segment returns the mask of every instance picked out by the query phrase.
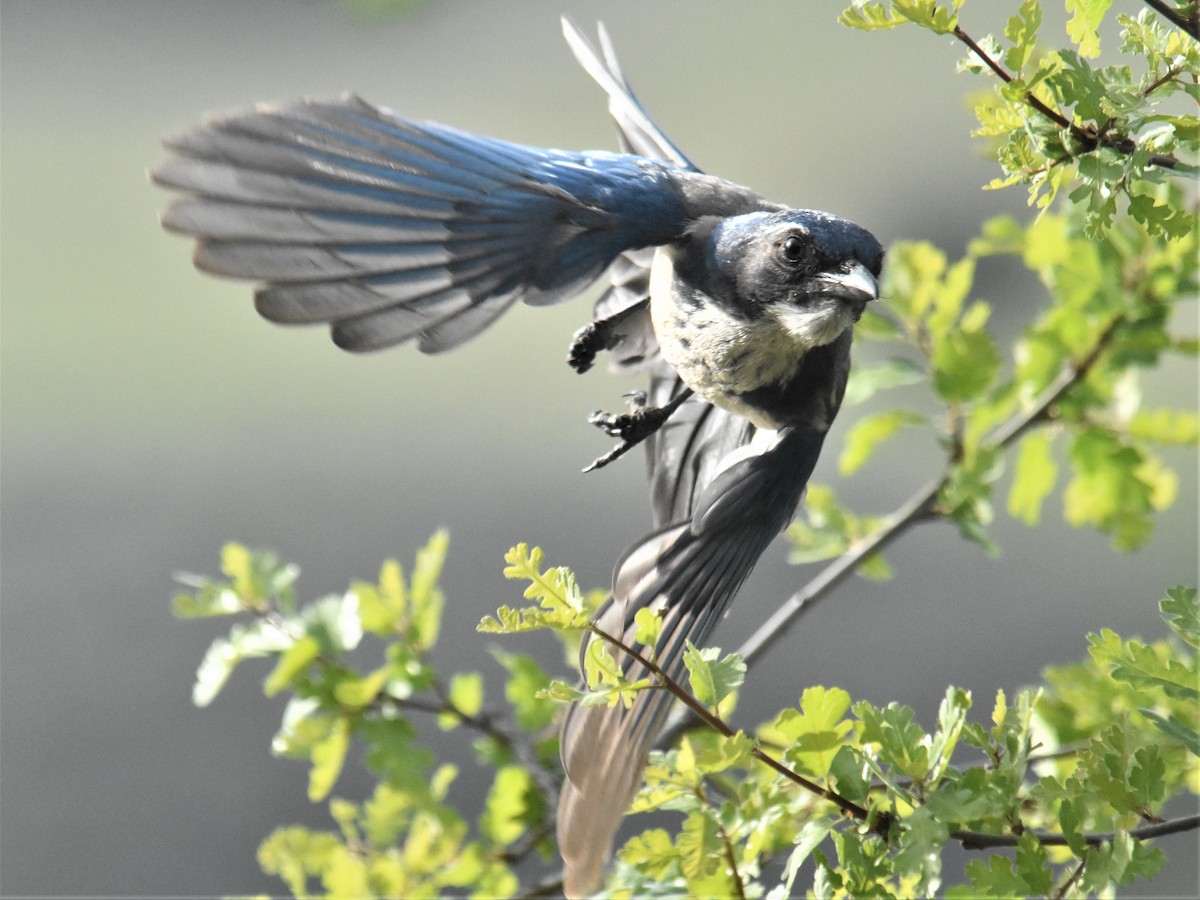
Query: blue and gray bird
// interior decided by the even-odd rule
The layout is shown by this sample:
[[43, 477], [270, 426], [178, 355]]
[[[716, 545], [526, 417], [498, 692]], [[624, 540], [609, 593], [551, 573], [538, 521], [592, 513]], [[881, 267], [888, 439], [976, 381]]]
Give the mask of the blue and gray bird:
[[[593, 422], [621, 442], [592, 466], [608, 463], [637, 442], [646, 446], [655, 529], [627, 550], [615, 567], [612, 595], [596, 616], [600, 628], [631, 642], [636, 611], [648, 607], [663, 613], [657, 661], [669, 674], [682, 676], [684, 643], [703, 644], [762, 553], [793, 517], [842, 398], [849, 370], [852, 327], [877, 292], [883, 249], [867, 230], [827, 213], [781, 206], [746, 188], [702, 173], [652, 123], [630, 90], [603, 29], [598, 52], [566, 21], [565, 34], [578, 60], [607, 93], [622, 152], [577, 152], [529, 147], [404, 118], [354, 97], [271, 106], [222, 117], [166, 142], [173, 156], [153, 172], [155, 182], [186, 194], [163, 214], [164, 228], [196, 238], [195, 264], [205, 272], [258, 282], [255, 305], [264, 318], [285, 324], [326, 323], [338, 347], [366, 352], [414, 340], [424, 353], [447, 351], [478, 334], [518, 300], [537, 306], [571, 298], [609, 272], [611, 283], [571, 345], [569, 362], [582, 372], [605, 350], [618, 370], [645, 372], [648, 382], [635, 410], [622, 415], [593, 414]], [[572, 706], [561, 727], [561, 754], [566, 774], [556, 823], [568, 896], [582, 896], [598, 888], [617, 832], [671, 703], [666, 691], [641, 691], [630, 709]], [[645, 676], [636, 660], [623, 659], [628, 678]]]

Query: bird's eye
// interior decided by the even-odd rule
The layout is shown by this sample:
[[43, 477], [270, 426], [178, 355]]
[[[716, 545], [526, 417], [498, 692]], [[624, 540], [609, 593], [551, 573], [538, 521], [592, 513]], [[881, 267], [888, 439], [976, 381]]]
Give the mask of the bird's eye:
[[784, 258], [789, 262], [794, 263], [798, 262], [804, 258], [806, 250], [805, 243], [802, 239], [795, 235], [791, 235], [784, 240], [781, 246], [781, 251]]

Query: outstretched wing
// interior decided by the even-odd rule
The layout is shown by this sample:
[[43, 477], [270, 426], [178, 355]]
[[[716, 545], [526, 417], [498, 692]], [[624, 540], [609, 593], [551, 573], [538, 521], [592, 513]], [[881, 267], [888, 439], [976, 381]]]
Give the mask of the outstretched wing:
[[212, 120], [205, 126], [166, 141], [175, 156], [152, 172], [155, 182], [191, 195], [175, 202], [162, 217], [166, 229], [197, 237], [196, 266], [215, 274], [261, 282], [255, 301], [262, 316], [279, 323], [330, 323], [337, 345], [356, 352], [387, 347], [415, 337], [424, 352], [444, 351], [474, 336], [519, 298], [530, 304], [551, 303], [573, 295], [594, 281], [622, 251], [671, 242], [687, 225], [677, 166], [632, 155], [545, 150], [474, 135], [431, 123], [409, 121], [352, 96], [339, 99], [270, 106]]

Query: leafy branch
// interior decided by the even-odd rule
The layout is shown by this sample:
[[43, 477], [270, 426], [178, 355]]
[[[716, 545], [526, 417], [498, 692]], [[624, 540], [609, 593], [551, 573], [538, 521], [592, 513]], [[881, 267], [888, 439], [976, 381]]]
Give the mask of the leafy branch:
[[[586, 630], [623, 652], [640, 665], [658, 681], [658, 686], [668, 691], [709, 728], [726, 738], [734, 738], [739, 733], [701, 702], [666, 671], [640, 651], [590, 622]], [[865, 821], [869, 816], [868, 810], [811, 781], [762, 750], [760, 746], [754, 745], [747, 750], [752, 757], [807, 791], [831, 803], [848, 816]], [[698, 660], [695, 648], [688, 645], [692, 660]], [[641, 689], [657, 689], [652, 685]]]
[[1182, 4], [1178, 7], [1173, 7], [1163, 0], [1144, 0], [1147, 6], [1159, 13], [1176, 27], [1182, 30], [1194, 39], [1200, 39], [1200, 7], [1194, 2]]
[[[815, 687], [805, 690], [798, 710], [785, 710], [751, 741], [717, 712], [739, 687], [746, 668], [736, 656], [686, 648], [691, 691], [656, 662], [652, 653], [589, 622], [579, 628], [640, 667], [637, 682], [627, 680], [626, 669], [609, 656], [587, 669], [589, 690], [581, 693], [550, 686], [546, 695], [578, 702], [632, 702], [637, 692], [666, 690], [705, 727], [688, 733], [682, 744], [652, 759], [636, 809], [671, 808], [689, 814], [676, 843], [654, 830], [630, 842], [620, 856], [644, 878], [669, 870], [668, 860], [690, 860], [695, 847], [703, 844], [724, 861], [723, 891], [733, 894], [758, 871], [758, 858], [737, 849], [751, 831], [765, 826], [754, 814], [755, 795], [779, 791], [747, 765], [741, 778], [729, 779], [722, 773], [755, 759], [774, 778], [835, 806], [842, 817], [863, 823], [853, 840], [879, 839], [879, 853], [894, 854], [896, 866], [913, 855], [925, 859], [950, 840], [974, 851], [1013, 847], [1025, 860], [1024, 889], [1045, 879], [1046, 848], [1067, 847], [1087, 865], [1061, 882], [1063, 892], [1078, 882], [1095, 891], [1116, 857], [1126, 859], [1128, 872], [1148, 876], [1161, 862], [1161, 854], [1140, 849], [1139, 841], [1200, 828], [1200, 816], [1162, 820], [1151, 809], [1166, 796], [1166, 772], [1182, 784], [1196, 760], [1184, 747], [1195, 740], [1197, 689], [1187, 687], [1198, 675], [1194, 656], [1176, 661], [1135, 641], [1121, 642], [1109, 633], [1092, 638], [1095, 672], [1137, 688], [1123, 703], [1137, 706], [1147, 731], [1132, 730], [1130, 721], [1061, 752], [1048, 731], [1035, 734], [1035, 719], [1072, 735], [1071, 715], [1091, 716], [1073, 695], [1058, 696], [1064, 682], [1045, 693], [1024, 692], [1011, 704], [998, 694], [991, 731], [967, 720], [970, 696], [951, 688], [939, 712], [937, 730], [927, 734], [915, 724], [911, 710], [892, 704], [884, 708], [850, 701], [843, 691]], [[1200, 613], [1195, 590], [1172, 590], [1160, 605], [1165, 620], [1183, 640], [1200, 642]], [[1150, 823], [1105, 831], [1081, 827], [1115, 814], [1087, 808], [1101, 794], [1123, 811]], [[841, 853], [853, 855], [836, 818], [822, 818], [818, 806], [797, 814], [822, 834], [837, 837]], [[960, 741], [985, 751], [987, 763], [963, 771], [950, 762]], [[1145, 708], [1149, 695], [1137, 692], [1150, 686], [1177, 695], [1180, 703], [1162, 715]], [[692, 868], [685, 883], [695, 894], [714, 889], [715, 870]], [[1096, 703], [1118, 708], [1111, 687], [1079, 686]], [[976, 886], [1000, 875], [994, 860], [973, 871]], [[652, 649], [657, 631], [643, 620], [637, 641]], [[1132, 783], [1115, 794], [1110, 777], [1124, 766]], [[814, 847], [785, 830], [785, 843], [815, 854]], [[709, 781], [725, 799], [715, 806], [701, 787]], [[1034, 765], [1051, 772], [1031, 786], [1026, 773]], [[1034, 740], [1049, 741], [1051, 751], [1031, 756]], [[525, 571], [531, 583], [546, 582], [543, 572]], [[509, 557], [541, 557], [518, 547]], [[1017, 434], [1021, 426], [1008, 422], [1002, 433]], [[560, 631], [569, 626], [548, 621], [542, 626]], [[1058, 831], [1036, 826], [1046, 821], [1058, 822]], [[842, 719], [852, 706], [855, 721]], [[638, 880], [624, 883], [636, 893]]]
[[[1078, 143], [1077, 154], [1089, 153], [1100, 146], [1110, 147], [1123, 154], [1133, 154], [1138, 148], [1137, 142], [1127, 137], [1108, 133], [1117, 120], [1111, 116], [1099, 127], [1083, 126], [1069, 119], [1056, 109], [1051, 107], [1029, 89], [1021, 95], [1024, 102], [1059, 127], [1068, 130]], [[972, 53], [1006, 84], [1010, 84], [1018, 79], [989, 54], [960, 26], [956, 24], [950, 33], [970, 49]], [[1178, 159], [1166, 154], [1150, 153], [1147, 160], [1150, 165], [1171, 169], [1177, 168], [1180, 164]], [[1154, 81], [1141, 95], [1145, 100], [1156, 90], [1171, 81], [1182, 69], [1174, 69]], [[1053, 161], [1051, 165], [1065, 162], [1074, 156], [1064, 154]]]
[[[777, 607], [775, 611], [735, 652], [750, 664], [765, 652], [794, 625], [797, 619], [855, 571], [869, 558], [880, 552], [915, 525], [945, 519], [950, 512], [937, 501], [952, 480], [960, 464], [951, 460], [944, 470], [883, 519], [880, 527], [831, 564]], [[1100, 336], [1092, 348], [1077, 362], [1069, 363], [1028, 410], [1015, 416], [997, 430], [981, 447], [983, 453], [1006, 450], [1030, 428], [1051, 421], [1053, 407], [1071, 388], [1084, 379], [1109, 342], [1118, 325], [1115, 321]], [[673, 723], [664, 732], [664, 743], [676, 737], [679, 724]]]

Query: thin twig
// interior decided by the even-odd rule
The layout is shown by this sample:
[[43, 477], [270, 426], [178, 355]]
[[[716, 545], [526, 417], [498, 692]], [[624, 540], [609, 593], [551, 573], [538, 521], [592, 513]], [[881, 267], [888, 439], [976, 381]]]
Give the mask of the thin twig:
[[1087, 859], [1085, 855], [1074, 869], [1070, 876], [1055, 890], [1052, 896], [1055, 900], [1061, 900], [1066, 897], [1069, 890], [1082, 875], [1086, 866]]
[[[1112, 841], [1123, 832], [1138, 840], [1146, 840], [1171, 834], [1200, 830], [1200, 815], [1191, 815], [1122, 832], [1086, 833], [1079, 836], [1083, 843], [1089, 846], [1098, 846]], [[965, 849], [976, 850], [1016, 846], [1020, 837], [1013, 834], [999, 835], [968, 831], [956, 831], [951, 833], [950, 837], [962, 844]], [[1067, 837], [1061, 834], [1039, 831], [1026, 831], [1025, 834], [1031, 836], [1044, 846], [1069, 846], [1070, 842]]]
[[[937, 495], [950, 478], [952, 467], [948, 466], [943, 473], [929, 482], [900, 507], [884, 519], [883, 526], [825, 569], [799, 591], [794, 594], [736, 651], [749, 665], [789, 627], [804, 608], [812, 605], [847, 576], [868, 556], [882, 549], [911, 526], [934, 515]], [[1115, 320], [1098, 335], [1092, 348], [1080, 359], [1067, 364], [1026, 411], [1013, 417], [995, 430], [983, 444], [983, 450], [992, 451], [1006, 449], [1033, 427], [1049, 418], [1053, 408], [1072, 387], [1086, 376], [1110, 341], [1120, 320]]]
[[741, 875], [738, 868], [734, 848], [723, 828], [718, 828], [723, 846], [726, 862], [729, 867], [736, 897], [740, 900], [747, 900]]
[[466, 713], [457, 706], [441, 688], [440, 684], [435, 684], [435, 691], [438, 695], [439, 703], [412, 697], [401, 698], [386, 692], [380, 694], [377, 699], [381, 702], [385, 701], [399, 708], [436, 715], [447, 713], [452, 714], [465, 726], [495, 740], [511, 753], [529, 772], [551, 807], [555, 804], [560, 785], [553, 773], [540, 763], [531, 747], [500, 725], [493, 714], [472, 715]]
[[[1048, 105], [1029, 90], [1023, 96], [1024, 102], [1061, 128], [1068, 130], [1074, 139], [1080, 143], [1082, 152], [1089, 152], [1099, 146], [1109, 147], [1127, 155], [1133, 153], [1137, 146], [1136, 140], [1123, 135], [1112, 136], [1083, 127], [1070, 120], [1057, 110]], [[967, 33], [958, 25], [952, 31], [953, 36], [968, 47], [996, 76], [1006, 83], [1012, 83], [1016, 78], [994, 59]], [[1150, 164], [1163, 168], [1174, 169], [1179, 166], [1179, 161], [1170, 155], [1162, 154], [1152, 154], [1147, 158]]]
[[1195, 39], [1200, 40], [1200, 13], [1195, 12], [1189, 17], [1185, 16], [1162, 0], [1144, 0], [1145, 3], [1173, 24]]
[[[588, 630], [624, 652], [644, 667], [647, 671], [660, 680], [664, 688], [684, 703], [689, 710], [706, 725], [726, 737], [733, 737], [737, 732], [723, 720], [711, 712], [666, 671], [637, 650], [626, 644], [618, 638], [591, 624]], [[856, 819], [867, 820], [868, 810], [811, 781], [765, 752], [757, 745], [749, 750], [752, 756], [795, 784], [835, 805], [844, 813]]]

